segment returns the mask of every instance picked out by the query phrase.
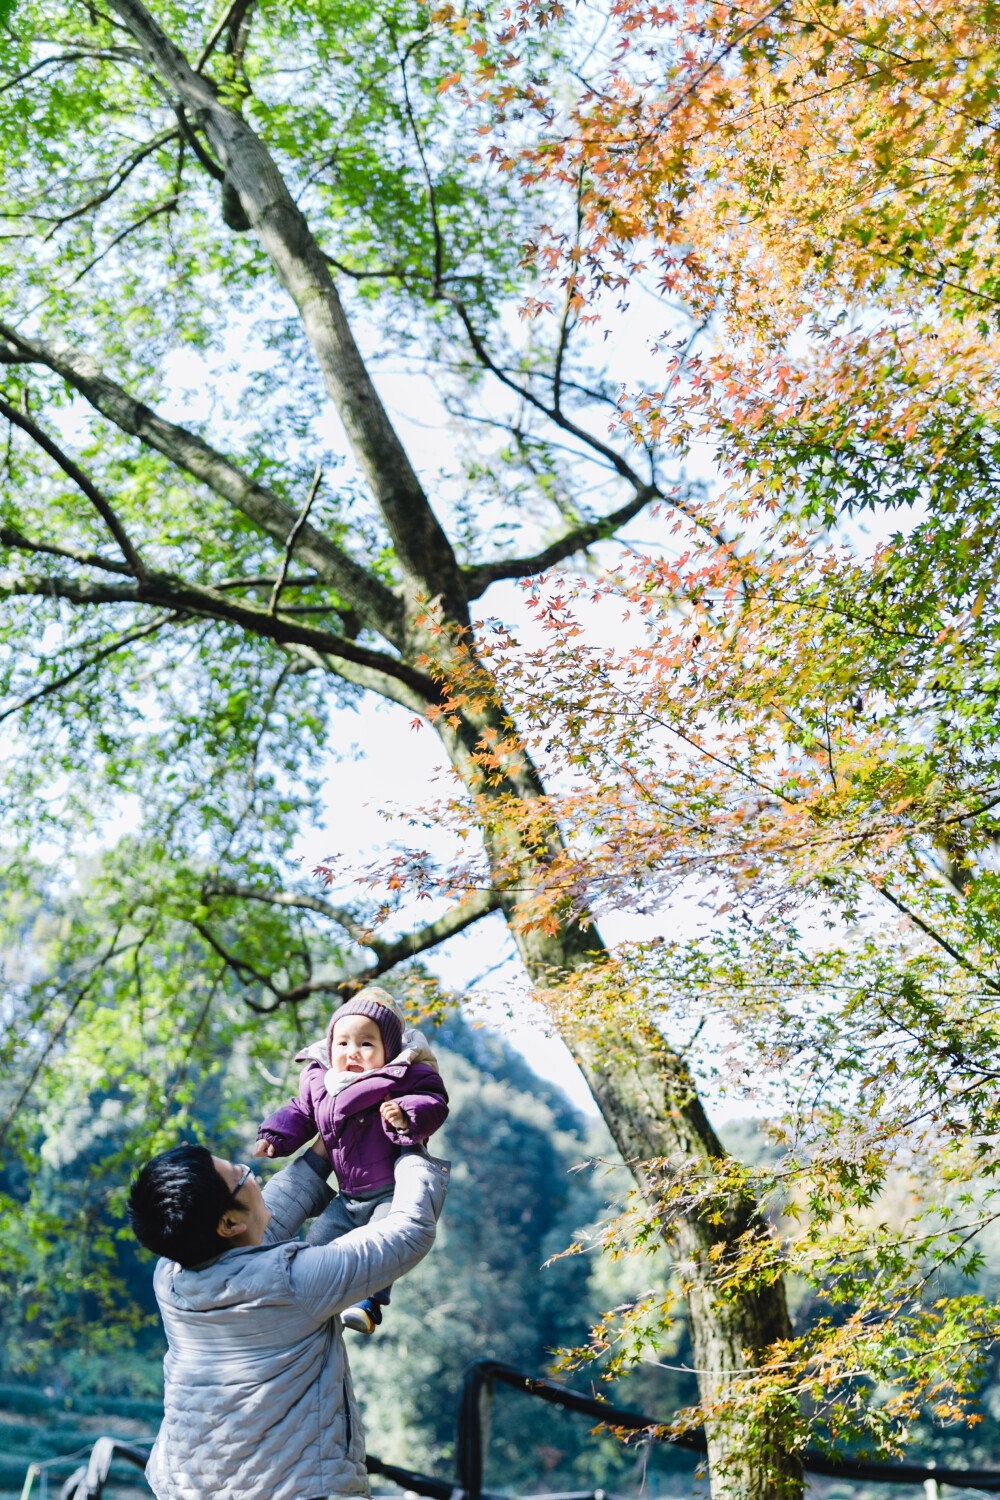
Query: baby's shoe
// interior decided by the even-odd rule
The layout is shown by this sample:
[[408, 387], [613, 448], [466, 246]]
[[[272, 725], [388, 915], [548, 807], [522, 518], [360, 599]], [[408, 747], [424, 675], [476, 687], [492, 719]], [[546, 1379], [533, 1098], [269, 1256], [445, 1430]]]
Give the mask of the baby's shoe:
[[380, 1304], [369, 1298], [347, 1308], [341, 1314], [342, 1323], [345, 1327], [365, 1335], [371, 1335], [382, 1320], [382, 1310]]

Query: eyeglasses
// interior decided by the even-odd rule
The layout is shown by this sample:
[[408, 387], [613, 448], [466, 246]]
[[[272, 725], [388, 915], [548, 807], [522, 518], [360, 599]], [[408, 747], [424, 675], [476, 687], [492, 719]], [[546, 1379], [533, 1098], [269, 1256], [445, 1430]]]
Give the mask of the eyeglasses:
[[242, 1174], [232, 1191], [234, 1197], [237, 1196], [248, 1178], [253, 1178], [256, 1182], [257, 1180], [251, 1166], [244, 1166]]

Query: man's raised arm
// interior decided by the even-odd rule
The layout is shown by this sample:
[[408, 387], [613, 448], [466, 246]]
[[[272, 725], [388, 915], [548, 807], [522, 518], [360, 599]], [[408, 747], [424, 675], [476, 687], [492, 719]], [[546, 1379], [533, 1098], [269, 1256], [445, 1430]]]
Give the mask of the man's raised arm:
[[289, 1266], [293, 1294], [319, 1322], [386, 1286], [416, 1265], [431, 1249], [448, 1184], [449, 1165], [419, 1152], [406, 1152], [395, 1165], [395, 1190], [389, 1215], [363, 1228], [354, 1230], [324, 1246], [304, 1246]]
[[318, 1215], [335, 1196], [325, 1182], [330, 1170], [330, 1161], [324, 1150], [313, 1147], [276, 1174], [268, 1181], [263, 1190], [264, 1201], [272, 1216], [264, 1235], [263, 1244], [272, 1245], [294, 1237], [307, 1219]]

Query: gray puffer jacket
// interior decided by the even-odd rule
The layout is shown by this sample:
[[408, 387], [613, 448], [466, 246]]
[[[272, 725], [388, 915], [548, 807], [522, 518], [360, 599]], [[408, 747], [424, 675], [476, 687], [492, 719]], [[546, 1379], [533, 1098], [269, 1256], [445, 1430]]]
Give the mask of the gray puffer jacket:
[[203, 1268], [191, 1270], [161, 1259], [155, 1269], [154, 1286], [169, 1346], [165, 1360], [164, 1418], [145, 1473], [158, 1500], [304, 1500], [323, 1495], [368, 1496], [364, 1444], [337, 1312], [404, 1275], [430, 1250], [447, 1185], [448, 1165], [414, 1152], [397, 1161], [391, 1214], [321, 1247], [289, 1239], [331, 1200], [331, 1191], [307, 1162], [297, 1159], [267, 1182], [263, 1195], [272, 1215], [263, 1245], [230, 1250]]

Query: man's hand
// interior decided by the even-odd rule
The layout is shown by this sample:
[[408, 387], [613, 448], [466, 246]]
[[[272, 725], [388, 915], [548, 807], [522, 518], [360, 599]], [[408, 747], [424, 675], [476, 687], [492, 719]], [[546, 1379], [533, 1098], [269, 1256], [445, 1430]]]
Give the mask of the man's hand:
[[397, 1100], [385, 1099], [380, 1107], [380, 1112], [384, 1121], [400, 1132], [408, 1132], [411, 1127], [411, 1120]]
[[273, 1144], [265, 1139], [261, 1138], [256, 1141], [253, 1153], [255, 1157], [262, 1156], [273, 1158], [275, 1154], [275, 1149]]

